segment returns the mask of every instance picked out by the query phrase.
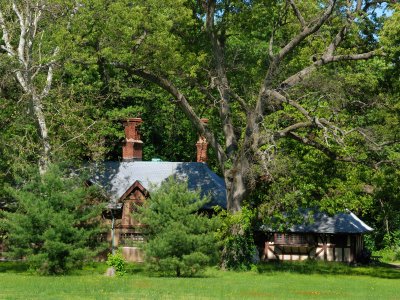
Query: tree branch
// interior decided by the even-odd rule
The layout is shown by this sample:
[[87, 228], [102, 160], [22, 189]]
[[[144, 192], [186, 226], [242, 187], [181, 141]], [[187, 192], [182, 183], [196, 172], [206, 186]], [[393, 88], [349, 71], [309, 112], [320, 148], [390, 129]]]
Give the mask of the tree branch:
[[227, 157], [223, 149], [214, 136], [204, 125], [191, 106], [188, 102], [185, 96], [167, 79], [157, 75], [155, 75], [146, 71], [137, 69], [131, 69], [126, 67], [122, 67], [134, 75], [138, 76], [151, 82], [157, 85], [172, 95], [176, 99], [176, 103], [182, 110], [188, 118], [196, 128], [200, 134], [204, 135], [207, 139], [207, 140], [217, 153], [218, 160], [221, 166], [222, 170], [224, 170], [224, 164], [227, 159]]
[[295, 133], [291, 132], [288, 136], [304, 144], [312, 147], [320, 151], [330, 158], [334, 160], [345, 162], [357, 163], [361, 163], [366, 164], [366, 162], [364, 161], [358, 160], [352, 157], [344, 157], [339, 155], [322, 144], [317, 142], [317, 141], [310, 139], [306, 137], [303, 137]]
[[[362, 8], [362, 1], [358, 0], [355, 9], [353, 13], [351, 12], [352, 2], [348, 0], [347, 7], [347, 19], [344, 25], [336, 35], [326, 49], [324, 53], [320, 59], [316, 61], [311, 65], [307, 67], [295, 74], [290, 77], [281, 83], [281, 87], [290, 87], [301, 81], [311, 73], [318, 67], [329, 63], [341, 61], [360, 60], [365, 60], [379, 54], [382, 50], [376, 50], [364, 53], [356, 54], [342, 55], [338, 55], [334, 56], [334, 52], [342, 41], [346, 34], [349, 27], [354, 20], [355, 16]], [[380, 1], [381, 3], [386, 1]], [[368, 5], [368, 1], [367, 3], [364, 5]]]
[[134, 51], [137, 50], [144, 41], [147, 35], [147, 31], [145, 29], [142, 34], [142, 35], [139, 36], [134, 42], [134, 46], [132, 50]]
[[292, 132], [297, 130], [303, 128], [311, 127], [315, 125], [313, 122], [308, 121], [306, 122], [300, 122], [289, 126], [281, 130], [277, 131], [274, 135], [275, 138], [279, 138], [287, 136]]
[[332, 159], [336, 159], [337, 157], [337, 155], [327, 147], [322, 144], [315, 141], [306, 137], [303, 137], [293, 132], [290, 132], [286, 135], [304, 144], [312, 147], [322, 152], [330, 158]]
[[377, 50], [374, 50], [369, 52], [357, 54], [339, 55], [327, 57], [323, 57], [295, 74], [291, 76], [281, 83], [280, 85], [282, 88], [286, 88], [291, 87], [298, 83], [302, 81], [306, 78], [320, 66], [335, 62], [345, 61], [349, 61], [366, 60], [379, 55], [384, 55], [381, 48]]
[[231, 115], [230, 104], [230, 96], [232, 93], [227, 76], [225, 67], [224, 42], [223, 29], [221, 33], [222, 37], [218, 37], [214, 22], [215, 16], [216, 2], [215, 0], [211, 0], [206, 3], [207, 8], [206, 13], [206, 27], [212, 44], [216, 75], [216, 85], [221, 98], [219, 110], [223, 127], [227, 157], [232, 156], [238, 147], [237, 142], [237, 138], [235, 133]]
[[249, 108], [247, 104], [244, 99], [237, 94], [232, 90], [230, 89], [229, 91], [230, 93], [240, 105], [245, 112], [247, 113], [249, 112]]
[[278, 131], [277, 135], [279, 136], [281, 134], [286, 135], [291, 132], [297, 129], [301, 128], [314, 126], [320, 128], [324, 131], [324, 137], [328, 145], [328, 139], [332, 139], [339, 144], [343, 144], [343, 138], [346, 134], [345, 132], [324, 118], [319, 118], [315, 116], [311, 116], [309, 112], [297, 102], [290, 99], [284, 96], [278, 92], [273, 90], [268, 91], [269, 96], [274, 98], [283, 103], [286, 103], [295, 108], [308, 120], [305, 122], [300, 122], [296, 124], [292, 125], [281, 131]]
[[[47, 74], [46, 83], [44, 88], [42, 92], [40, 97], [42, 98], [46, 97], [49, 93], [51, 88], [53, 76], [53, 66], [55, 62], [55, 60], [52, 60], [49, 64], [49, 66]], [[59, 48], [57, 47], [54, 52], [53, 54], [53, 58], [54, 57], [58, 54]]]
[[292, 50], [306, 38], [317, 31], [328, 19], [331, 15], [333, 11], [333, 9], [336, 3], [336, 0], [329, 0], [330, 4], [329, 5], [322, 15], [315, 21], [315, 24], [310, 27], [311, 24], [309, 24], [303, 28], [303, 30], [296, 36], [283, 48], [281, 50], [278, 54], [276, 58], [279, 62], [281, 60]]
[[260, 88], [257, 102], [255, 110], [256, 117], [255, 120], [256, 123], [260, 122], [264, 115], [264, 110], [266, 102], [268, 99], [267, 94], [270, 83], [280, 63], [286, 55], [301, 43], [305, 39], [309, 36], [314, 33], [328, 20], [332, 13], [336, 3], [336, 0], [330, 0], [328, 6], [317, 20], [311, 22], [303, 28], [301, 32], [299, 33], [293, 38], [281, 49], [279, 53], [274, 56], [270, 64]]
[[361, 10], [362, 6], [362, 2], [364, 1], [360, 0], [357, 0], [356, 11], [357, 11]]
[[28, 25], [24, 17], [23, 13], [20, 12], [17, 6], [13, 0], [12, 6], [13, 10], [17, 16], [20, 24], [20, 34], [19, 43], [17, 51], [18, 53], [18, 58], [20, 61], [24, 66], [26, 68], [28, 67], [28, 63], [26, 59], [24, 51], [25, 49], [26, 39], [27, 29], [27, 25]]
[[97, 121], [95, 121], [87, 127], [82, 131], [81, 132], [80, 134], [74, 137], [73, 137], [66, 141], [54, 150], [54, 152], [56, 152], [61, 149], [68, 143], [76, 139], [77, 139], [85, 134], [91, 127], [95, 125]]
[[32, 38], [35, 38], [36, 36], [38, 26], [37, 28], [37, 26], [40, 19], [41, 19], [42, 11], [40, 8], [39, 10], [35, 10], [33, 23], [34, 29], [32, 33]]
[[274, 37], [274, 31], [272, 31], [271, 36], [269, 42], [269, 56], [272, 61], [274, 57], [273, 49]]
[[15, 56], [15, 51], [12, 46], [8, 30], [6, 26], [4, 17], [2, 12], [0, 9], [0, 26], [2, 30], [3, 34], [3, 40], [5, 44], [5, 46], [3, 45], [0, 47], [3, 49], [7, 52], [9, 56]]
[[300, 104], [295, 101], [291, 100], [275, 90], [268, 90], [267, 93], [267, 95], [274, 98], [282, 103], [286, 103], [290, 105], [295, 108], [302, 114], [310, 121], [314, 120], [313, 119], [310, 115], [308, 111], [301, 106]]
[[296, 16], [300, 23], [302, 28], [304, 28], [306, 25], [306, 23], [301, 13], [298, 8], [294, 2], [294, 0], [289, 0], [289, 2]]

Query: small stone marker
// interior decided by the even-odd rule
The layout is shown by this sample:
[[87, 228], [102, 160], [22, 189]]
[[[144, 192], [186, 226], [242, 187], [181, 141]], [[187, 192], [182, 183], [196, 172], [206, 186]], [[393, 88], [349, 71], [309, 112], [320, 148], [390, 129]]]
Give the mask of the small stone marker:
[[110, 277], [114, 277], [116, 275], [116, 271], [114, 267], [109, 267], [106, 272], [105, 275], [106, 276]]

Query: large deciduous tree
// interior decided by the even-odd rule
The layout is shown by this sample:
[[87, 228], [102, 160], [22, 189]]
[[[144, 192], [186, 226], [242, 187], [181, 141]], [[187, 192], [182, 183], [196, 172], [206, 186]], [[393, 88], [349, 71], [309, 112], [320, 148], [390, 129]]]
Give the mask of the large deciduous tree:
[[[383, 55], [384, 51], [379, 43], [379, 31], [385, 18], [376, 13], [387, 8], [387, 1], [349, 1], [328, 0], [324, 1], [214, 0], [165, 2], [161, 3], [154, 1], [119, 1], [108, 5], [109, 19], [105, 27], [99, 53], [109, 61], [110, 65], [120, 67], [130, 75], [152, 82], [168, 93], [171, 101], [180, 108], [200, 133], [204, 135], [215, 152], [227, 189], [228, 208], [232, 211], [239, 211], [243, 201], [258, 180], [272, 181], [271, 168], [276, 155], [283, 144], [282, 140], [291, 139], [317, 149], [332, 159], [356, 161], [343, 147], [347, 138], [352, 139], [357, 135], [369, 139], [368, 134], [339, 116], [340, 106], [334, 98], [338, 89], [331, 81], [337, 69], [353, 68], [359, 62]], [[211, 125], [205, 126], [200, 119], [204, 114], [212, 118]]]

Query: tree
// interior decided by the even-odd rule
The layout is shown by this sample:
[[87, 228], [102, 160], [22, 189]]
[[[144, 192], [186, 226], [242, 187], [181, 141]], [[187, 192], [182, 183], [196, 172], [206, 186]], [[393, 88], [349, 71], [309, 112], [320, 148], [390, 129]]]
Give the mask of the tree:
[[43, 104], [44, 99], [48, 96], [53, 82], [53, 71], [59, 47], [44, 43], [43, 35], [45, 35], [46, 27], [41, 24], [47, 22], [47, 29], [49, 29], [49, 19], [43, 21], [44, 17], [51, 9], [48, 1], [31, 1], [27, 0], [17, 1], [14, 0], [0, 6], [0, 26], [2, 34], [2, 41], [1, 48], [9, 58], [13, 68], [10, 73], [14, 75], [24, 95], [29, 102], [30, 110], [30, 114], [34, 117], [41, 146], [39, 158], [39, 171], [43, 174], [47, 169], [50, 162], [51, 150], [48, 127], [45, 116]]
[[100, 222], [100, 216], [102, 207], [99, 195], [93, 187], [85, 187], [84, 180], [76, 175], [69, 173], [66, 169], [62, 170], [59, 166], [52, 165], [46, 174], [41, 176], [37, 174], [32, 175], [31, 180], [18, 188], [10, 188], [10, 192], [17, 203], [17, 210], [13, 212], [5, 212], [7, 232], [8, 236], [7, 240], [9, 249], [8, 256], [15, 258], [26, 258], [32, 269], [43, 274], [57, 274], [64, 273], [75, 267], [81, 267], [83, 263], [98, 253], [100, 244], [99, 239], [101, 231]]
[[166, 274], [174, 274], [178, 277], [182, 275], [187, 276], [191, 276], [202, 270], [210, 263], [215, 262], [217, 251], [217, 244], [215, 238], [215, 232], [218, 223], [216, 218], [210, 218], [198, 212], [210, 199], [205, 198], [201, 199], [198, 191], [188, 191], [187, 184], [170, 179], [153, 192], [143, 205], [137, 207], [137, 212], [133, 215], [144, 225], [143, 230], [146, 238], [145, 251], [146, 261], [151, 269]]
[[[210, 1], [183, 1], [159, 3], [151, 1], [136, 2], [120, 1], [108, 7], [112, 15], [107, 23], [100, 53], [112, 66], [121, 68], [131, 75], [153, 83], [169, 94], [173, 103], [181, 109], [199, 133], [205, 136], [215, 152], [219, 167], [225, 179], [228, 207], [232, 211], [238, 211], [254, 185], [261, 180], [272, 181], [271, 166], [277, 153], [285, 143], [280, 142], [289, 139], [316, 148], [330, 158], [346, 161], [357, 161], [347, 151], [344, 144], [358, 134], [367, 135], [349, 122], [341, 122], [336, 106], [329, 97], [335, 98], [334, 90], [324, 89], [321, 84], [321, 74], [335, 73], [335, 65], [339, 68], [356, 66], [357, 61], [369, 60], [384, 54], [377, 38], [384, 18], [376, 17], [375, 8], [384, 9], [386, 1], [271, 1], [265, 0], [243, 1]], [[211, 126], [205, 126], [200, 119], [204, 114], [211, 115]], [[211, 104], [211, 109], [205, 110], [201, 108]]]

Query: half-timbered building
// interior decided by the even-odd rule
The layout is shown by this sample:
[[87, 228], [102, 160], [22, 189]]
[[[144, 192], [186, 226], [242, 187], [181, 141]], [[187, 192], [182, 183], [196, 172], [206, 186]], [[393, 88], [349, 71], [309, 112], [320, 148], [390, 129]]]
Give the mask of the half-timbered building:
[[261, 250], [261, 257], [263, 261], [276, 260], [299, 260], [312, 259], [328, 261], [336, 261], [349, 263], [356, 262], [359, 255], [364, 248], [363, 239], [364, 234], [373, 230], [354, 214], [348, 211], [329, 216], [327, 213], [317, 212], [310, 216], [304, 213], [304, 223], [292, 226], [283, 232], [269, 229], [265, 226], [262, 226], [262, 233], [258, 243]]

